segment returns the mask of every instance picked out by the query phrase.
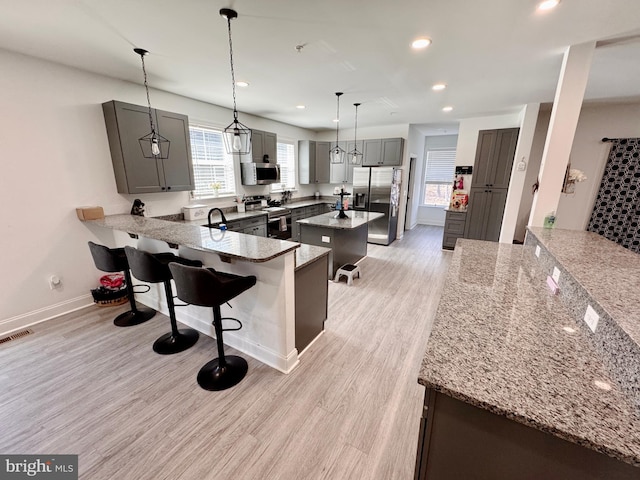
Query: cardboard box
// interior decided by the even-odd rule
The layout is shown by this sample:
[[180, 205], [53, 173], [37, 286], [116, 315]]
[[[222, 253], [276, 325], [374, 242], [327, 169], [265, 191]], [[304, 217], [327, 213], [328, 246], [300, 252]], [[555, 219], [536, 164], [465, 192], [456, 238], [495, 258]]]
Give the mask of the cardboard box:
[[104, 212], [102, 207], [98, 206], [89, 206], [87, 207], [82, 207], [76, 208], [76, 212], [78, 217], [81, 221], [100, 219], [104, 218]]

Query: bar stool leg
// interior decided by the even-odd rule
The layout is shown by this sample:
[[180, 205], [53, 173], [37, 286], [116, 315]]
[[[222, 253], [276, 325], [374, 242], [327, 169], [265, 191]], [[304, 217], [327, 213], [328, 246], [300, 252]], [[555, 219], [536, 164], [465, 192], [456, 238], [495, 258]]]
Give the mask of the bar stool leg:
[[181, 352], [193, 346], [198, 340], [199, 334], [196, 330], [190, 329], [184, 329], [178, 330], [175, 312], [175, 307], [170, 280], [163, 281], [165, 289], [165, 293], [167, 300], [171, 326], [171, 332], [161, 336], [153, 343], [153, 349], [156, 353], [168, 355]]
[[211, 391], [218, 391], [227, 389], [239, 383], [244, 377], [248, 370], [248, 365], [245, 359], [236, 355], [225, 356], [223, 338], [222, 320], [220, 306], [213, 306], [214, 324], [218, 353], [218, 357], [204, 365], [199, 372], [197, 378], [197, 382], [203, 389]]
[[114, 325], [121, 327], [126, 327], [138, 325], [150, 319], [156, 314], [155, 310], [145, 307], [138, 307], [135, 300], [131, 277], [129, 269], [124, 270], [127, 293], [130, 302], [131, 310], [117, 316], [114, 320]]

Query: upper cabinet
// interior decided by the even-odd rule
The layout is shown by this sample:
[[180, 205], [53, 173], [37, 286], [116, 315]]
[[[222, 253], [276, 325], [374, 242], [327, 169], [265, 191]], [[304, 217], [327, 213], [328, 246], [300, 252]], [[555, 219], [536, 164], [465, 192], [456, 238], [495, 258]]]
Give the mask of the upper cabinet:
[[252, 138], [251, 136], [252, 151], [251, 156], [254, 163], [277, 163], [277, 135], [274, 133], [252, 129]]
[[[345, 162], [341, 164], [330, 164], [330, 183], [335, 184], [353, 183], [353, 171], [354, 167], [362, 166], [362, 156], [359, 156], [357, 164], [352, 163], [352, 159], [349, 155], [349, 152], [353, 151], [355, 145], [354, 141], [347, 141], [345, 142], [339, 142], [339, 146], [344, 149], [346, 153], [345, 158]], [[361, 154], [363, 151], [363, 141], [359, 140], [357, 143], [357, 149]]]
[[479, 132], [473, 175], [473, 187], [480, 187], [508, 188], [519, 132], [519, 128], [509, 128], [507, 129], [483, 130]]
[[331, 142], [319, 142], [307, 140], [298, 141], [299, 184], [306, 184], [329, 183], [330, 179], [330, 160], [329, 155], [331, 146]]
[[116, 101], [111, 101], [102, 104], [118, 193], [134, 194], [191, 190], [195, 188], [191, 156], [188, 117], [184, 115], [152, 109], [151, 114], [158, 133], [170, 141], [168, 159], [144, 158], [138, 139], [150, 133], [149, 113], [148, 108]]
[[388, 138], [386, 139], [374, 139], [364, 140], [363, 153], [363, 166], [401, 166], [403, 162], [403, 154], [404, 138]]

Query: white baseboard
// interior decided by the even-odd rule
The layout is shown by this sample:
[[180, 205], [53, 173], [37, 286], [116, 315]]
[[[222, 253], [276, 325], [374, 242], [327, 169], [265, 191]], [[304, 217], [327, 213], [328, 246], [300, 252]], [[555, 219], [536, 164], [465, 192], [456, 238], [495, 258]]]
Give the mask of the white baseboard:
[[49, 306], [20, 315], [8, 318], [0, 321], [0, 335], [2, 335], [40, 323], [60, 316], [66, 314], [94, 305], [93, 297], [88, 294]]

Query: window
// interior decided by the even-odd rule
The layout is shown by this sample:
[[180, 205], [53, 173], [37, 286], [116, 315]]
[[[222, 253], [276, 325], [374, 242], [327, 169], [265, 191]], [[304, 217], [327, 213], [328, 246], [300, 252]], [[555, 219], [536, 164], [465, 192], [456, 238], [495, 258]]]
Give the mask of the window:
[[271, 192], [277, 191], [296, 189], [296, 177], [295, 158], [294, 145], [290, 143], [277, 143], [277, 162], [280, 166], [281, 178], [281, 182], [277, 184], [271, 184]]
[[429, 206], [448, 207], [452, 195], [454, 175], [455, 150], [429, 150], [427, 154], [425, 178], [425, 186], [423, 204]]
[[226, 195], [235, 195], [235, 180], [233, 156], [226, 153], [222, 132], [211, 128], [198, 126], [189, 126], [195, 184], [195, 189], [192, 194], [194, 198], [214, 197], [219, 194]]

